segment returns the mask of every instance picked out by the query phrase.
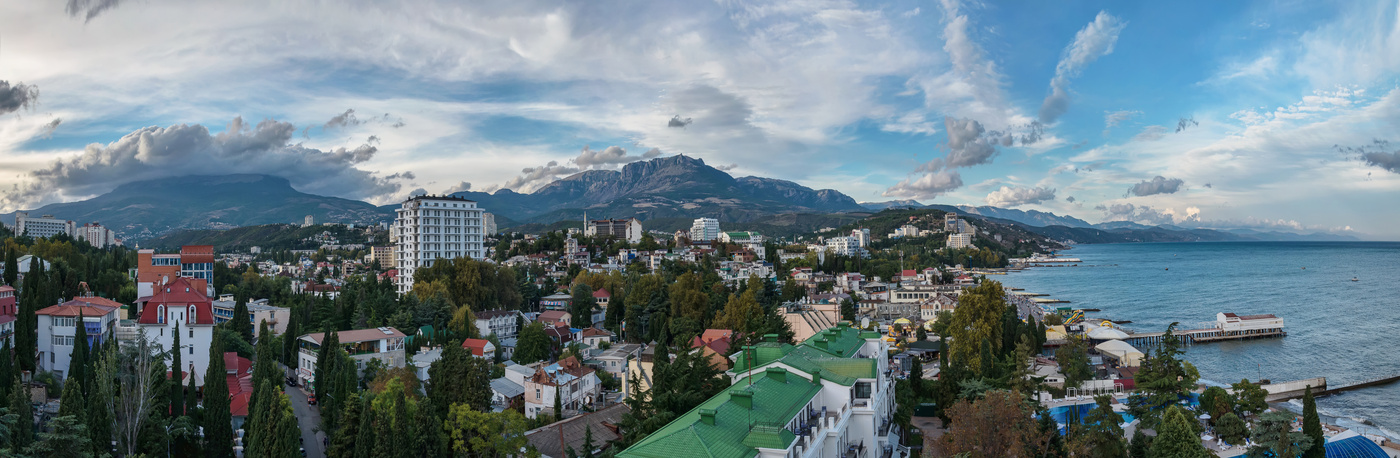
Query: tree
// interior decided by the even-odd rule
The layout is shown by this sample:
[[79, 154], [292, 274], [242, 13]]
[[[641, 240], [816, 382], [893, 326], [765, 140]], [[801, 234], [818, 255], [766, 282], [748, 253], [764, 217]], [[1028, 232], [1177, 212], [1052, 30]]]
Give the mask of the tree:
[[1204, 447], [1183, 410], [1176, 406], [1167, 407], [1157, 430], [1158, 434], [1153, 440], [1149, 452], [1149, 457], [1176, 458], [1211, 458], [1216, 456]]
[[231, 401], [226, 379], [226, 369], [223, 357], [223, 351], [216, 341], [210, 348], [210, 361], [206, 369], [204, 393], [204, 405], [202, 417], [205, 439], [204, 453], [211, 458], [228, 458], [233, 456], [233, 437], [231, 407]]
[[86, 427], [78, 417], [70, 416], [60, 416], [49, 421], [47, 425], [49, 431], [38, 433], [39, 441], [28, 447], [25, 451], [33, 456], [54, 457], [60, 458], [67, 457], [79, 458], [92, 456], [90, 451], [92, 447]]
[[181, 356], [183, 349], [180, 343], [180, 324], [176, 322], [172, 334], [173, 339], [172, 348], [170, 352], [172, 361], [170, 376], [173, 382], [169, 384], [169, 412], [172, 418], [184, 415], [184, 394], [183, 377], [184, 367], [182, 363]]
[[1243, 379], [1239, 382], [1231, 385], [1236, 397], [1236, 404], [1235, 409], [1243, 414], [1252, 414], [1257, 415], [1267, 410], [1268, 406], [1266, 400], [1268, 393], [1264, 390], [1260, 384], [1250, 382], [1246, 379]]
[[[166, 376], [161, 359], [159, 346], [152, 346], [144, 331], [139, 331], [135, 342], [128, 345], [121, 345], [117, 361], [114, 417], [120, 448], [126, 451], [124, 455], [133, 455], [137, 453], [143, 428], [161, 402], [156, 402], [163, 394], [158, 388]], [[27, 398], [25, 404], [27, 410]]]
[[[1004, 311], [1006, 307], [1004, 290], [999, 282], [987, 281], [976, 287], [966, 290], [958, 299], [958, 307], [954, 310], [949, 327], [952, 339], [950, 360], [957, 362], [974, 361], [981, 350], [980, 345], [985, 340], [993, 345], [992, 352], [996, 353], [1001, 342], [1002, 322]], [[978, 367], [974, 372], [981, 375], [987, 368]]]
[[725, 306], [715, 317], [711, 325], [713, 328], [733, 330], [735, 338], [745, 339], [751, 342], [761, 339], [762, 332], [760, 320], [767, 314], [757, 300], [757, 290], [750, 288], [739, 294], [731, 294]]
[[1064, 384], [1065, 388], [1076, 388], [1084, 381], [1092, 379], [1093, 372], [1086, 349], [1087, 345], [1083, 339], [1072, 336], [1066, 344], [1060, 346], [1055, 352], [1056, 359], [1065, 378]]
[[11, 348], [9, 339], [5, 339], [3, 344], [0, 348], [0, 399], [8, 400], [11, 387], [11, 381], [18, 377], [13, 361]]
[[459, 345], [447, 345], [443, 350], [440, 359], [432, 364], [428, 370], [429, 378], [432, 382], [428, 394], [428, 400], [434, 411], [434, 415], [445, 416], [453, 405], [462, 404], [477, 410], [488, 410], [492, 394], [490, 383], [491, 365], [485, 360], [471, 355]]
[[28, 273], [25, 278], [20, 299], [17, 319], [15, 323], [13, 338], [15, 342], [15, 352], [18, 365], [22, 371], [34, 371], [37, 351], [37, 317], [35, 313], [38, 309], [42, 308], [47, 301], [45, 297], [47, 287], [44, 283], [45, 274], [37, 256], [31, 258]]
[[1273, 411], [1261, 414], [1255, 424], [1255, 428], [1251, 435], [1256, 445], [1249, 448], [1246, 455], [1251, 458], [1297, 458], [1303, 456], [1304, 451], [1310, 448], [1313, 444], [1313, 439], [1303, 432], [1294, 432], [1292, 428], [1293, 414], [1288, 412]]
[[110, 342], [106, 345], [97, 348], [92, 352], [94, 363], [91, 373], [92, 386], [86, 389], [90, 394], [87, 398], [95, 401], [88, 403], [86, 416], [89, 436], [92, 440], [93, 450], [96, 455], [114, 454], [116, 450], [112, 449], [114, 419], [112, 398], [115, 390], [113, 385], [117, 372], [117, 359], [116, 346]]
[[1234, 445], [1240, 445], [1244, 443], [1249, 434], [1247, 426], [1243, 420], [1233, 412], [1227, 412], [1215, 420], [1215, 424], [1218, 435], [1228, 443]]
[[453, 405], [449, 411], [444, 426], [452, 453], [460, 457], [511, 457], [519, 455], [519, 450], [529, 445], [524, 435], [528, 424], [524, 416], [513, 410], [508, 409], [498, 413], [490, 412], [482, 412], [465, 405]]
[[18, 273], [18, 265], [17, 258], [18, 254], [15, 248], [6, 249], [4, 263], [5, 261], [3, 278], [4, 284], [14, 286], [16, 282]]
[[1044, 451], [1050, 442], [1050, 437], [1042, 433], [1039, 427], [1019, 395], [1006, 391], [991, 391], [981, 400], [974, 403], [966, 400], [959, 401], [948, 410], [951, 424], [947, 432], [935, 445], [936, 452], [943, 456], [952, 456], [965, 453], [989, 457], [1018, 456], [1027, 450], [1037, 454]]
[[527, 364], [548, 359], [551, 351], [552, 341], [545, 333], [543, 324], [537, 322], [528, 324], [520, 331], [517, 341], [517, 349], [512, 358], [519, 364]]
[[30, 397], [27, 386], [23, 384], [20, 378], [14, 378], [14, 387], [11, 392], [9, 411], [18, 416], [13, 432], [11, 443], [14, 449], [19, 450], [27, 447], [34, 441], [34, 420]]
[[1218, 420], [1225, 414], [1233, 411], [1235, 403], [1235, 398], [1222, 388], [1213, 386], [1208, 388], [1199, 396], [1200, 408], [1210, 415], [1213, 420]]
[[1148, 458], [1150, 455], [1152, 437], [1144, 433], [1135, 432], [1129, 444], [1129, 456], [1132, 458]]
[[1113, 411], [1109, 396], [1103, 395], [1095, 398], [1097, 406], [1083, 417], [1083, 426], [1079, 428], [1075, 437], [1076, 449], [1086, 452], [1086, 456], [1090, 456], [1098, 458], [1124, 458], [1128, 457], [1127, 445], [1123, 438], [1123, 431], [1119, 425], [1120, 418], [1119, 414]]
[[679, 318], [686, 318], [696, 323], [703, 324], [705, 316], [709, 308], [709, 299], [703, 290], [703, 284], [701, 276], [693, 272], [688, 272], [679, 276], [668, 288], [671, 305], [670, 315], [673, 320]]
[[916, 328], [916, 339], [919, 341], [927, 341], [927, 331], [925, 327], [919, 324]]
[[[84, 388], [90, 385], [91, 380], [88, 374], [88, 360], [89, 346], [82, 310], [76, 319], [73, 351], [70, 355], [70, 363], [68, 376], [68, 380], [79, 381]], [[84, 395], [89, 394], [84, 391]]]
[[259, 389], [268, 401], [265, 406], [268, 410], [263, 422], [258, 427], [257, 435], [258, 440], [249, 443], [249, 455], [259, 457], [289, 457], [298, 456], [300, 431], [288, 397], [285, 393], [281, 392], [280, 385], [265, 382]]
[[592, 313], [595, 303], [593, 296], [593, 289], [586, 284], [578, 283], [572, 289], [572, 297], [570, 310], [571, 318], [570, 326], [582, 329], [592, 326]]
[[[230, 329], [238, 334], [246, 342], [254, 342], [255, 337], [253, 333], [252, 323], [248, 317], [250, 316], [247, 308], [246, 299], [236, 301], [231, 320], [227, 322]], [[265, 336], [268, 334], [260, 334], [259, 335]]]
[[[845, 321], [854, 322], [856, 317], [856, 310], [857, 310], [854, 297], [848, 297], [843, 299], [840, 305], [840, 309], [841, 319]], [[787, 288], [785, 284], [784, 288], [786, 292]], [[794, 284], [796, 282], [788, 282]]]
[[1139, 428], [1155, 429], [1167, 406], [1177, 404], [1195, 387], [1199, 374], [1193, 365], [1180, 359], [1180, 338], [1174, 334], [1177, 323], [1172, 323], [1166, 328], [1160, 344], [1154, 352], [1142, 361], [1138, 373], [1133, 377], [1139, 393], [1129, 396], [1130, 412], [1141, 421]]
[[1303, 458], [1325, 458], [1325, 438], [1318, 413], [1315, 399], [1312, 393], [1311, 386], [1306, 386], [1303, 400], [1303, 433], [1311, 439], [1312, 443], [1309, 447], [1304, 448]]
[[65, 384], [61, 398], [60, 408], [58, 414], [61, 417], [73, 417], [80, 423], [85, 423], [85, 415], [86, 402], [83, 395], [80, 381], [75, 379], [69, 381]]
[[362, 404], [360, 393], [352, 393], [346, 403], [345, 410], [342, 416], [345, 425], [332, 434], [330, 443], [325, 455], [332, 457], [352, 457], [356, 446], [355, 442], [360, 433], [360, 428], [363, 421], [362, 414], [366, 417], [372, 416], [361, 412]]

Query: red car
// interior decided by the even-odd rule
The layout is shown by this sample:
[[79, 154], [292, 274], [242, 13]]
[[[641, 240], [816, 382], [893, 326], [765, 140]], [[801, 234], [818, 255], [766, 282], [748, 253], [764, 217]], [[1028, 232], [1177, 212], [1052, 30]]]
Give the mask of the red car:
[[314, 394], [308, 396], [308, 404], [311, 405], [315, 405], [317, 404], [316, 397]]

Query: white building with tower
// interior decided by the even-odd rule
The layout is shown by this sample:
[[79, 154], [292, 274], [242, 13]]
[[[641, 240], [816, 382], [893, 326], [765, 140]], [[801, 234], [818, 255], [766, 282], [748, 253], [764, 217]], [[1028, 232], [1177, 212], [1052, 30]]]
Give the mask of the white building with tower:
[[431, 266], [435, 260], [468, 257], [479, 260], [485, 257], [484, 242], [483, 212], [474, 201], [459, 197], [422, 195], [409, 198], [397, 209], [392, 234], [396, 242], [397, 291], [401, 294], [411, 291], [415, 268]]

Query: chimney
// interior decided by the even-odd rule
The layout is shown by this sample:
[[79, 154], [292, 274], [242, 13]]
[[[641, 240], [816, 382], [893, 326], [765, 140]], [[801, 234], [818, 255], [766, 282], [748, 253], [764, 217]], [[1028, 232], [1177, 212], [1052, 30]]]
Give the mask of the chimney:
[[813, 340], [813, 344], [818, 348], [824, 350], [828, 348], [828, 343], [825, 337], [818, 337]]
[[820, 387], [822, 382], [821, 369], [814, 369], [811, 373], [812, 377], [811, 382], [819, 387]]
[[731, 401], [737, 405], [745, 409], [752, 410], [753, 406], [752, 397], [753, 393], [742, 389], [735, 389], [730, 391]]
[[766, 375], [770, 378], [774, 380], [782, 383], [786, 383], [787, 377], [787, 372], [785, 368], [779, 367], [770, 367], [766, 369]]
[[778, 342], [778, 334], [766, 334], [763, 336], [764, 342], [769, 342], [774, 343]]
[[715, 417], [716, 412], [715, 409], [699, 409], [701, 420], [704, 424], [712, 426], [715, 425], [716, 420]]

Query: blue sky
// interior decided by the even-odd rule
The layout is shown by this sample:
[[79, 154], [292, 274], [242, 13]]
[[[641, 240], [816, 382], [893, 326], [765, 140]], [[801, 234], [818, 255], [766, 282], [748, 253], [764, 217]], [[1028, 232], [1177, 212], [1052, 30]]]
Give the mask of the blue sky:
[[531, 189], [586, 168], [609, 168], [656, 155], [687, 154], [739, 176], [759, 174], [842, 191], [861, 202], [900, 199], [1052, 211], [1090, 220], [1205, 227], [1347, 233], [1370, 239], [1400, 239], [1400, 119], [1398, 2], [1138, 2], [803, 1], [793, 2], [388, 2], [73, 0], [0, 3], [0, 172], [0, 211], [90, 197], [132, 180], [198, 173], [265, 173], [285, 176], [303, 191], [388, 203], [416, 191]]

